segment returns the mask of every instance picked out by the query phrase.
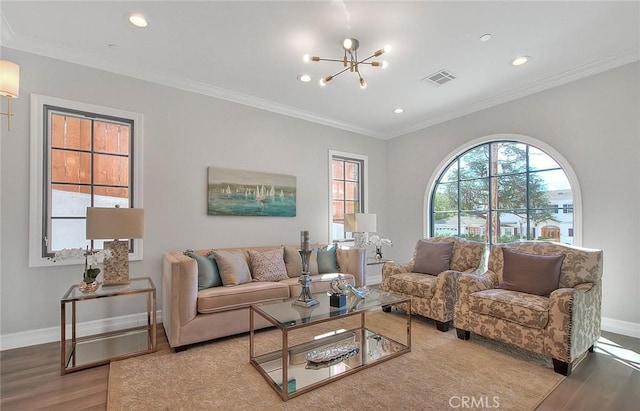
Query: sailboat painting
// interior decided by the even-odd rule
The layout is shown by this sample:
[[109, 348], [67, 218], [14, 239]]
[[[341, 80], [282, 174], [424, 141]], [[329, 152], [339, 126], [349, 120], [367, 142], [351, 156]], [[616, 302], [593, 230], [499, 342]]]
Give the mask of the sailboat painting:
[[208, 181], [207, 214], [219, 216], [259, 216], [296, 217], [296, 176], [288, 175], [213, 167], [208, 167]]

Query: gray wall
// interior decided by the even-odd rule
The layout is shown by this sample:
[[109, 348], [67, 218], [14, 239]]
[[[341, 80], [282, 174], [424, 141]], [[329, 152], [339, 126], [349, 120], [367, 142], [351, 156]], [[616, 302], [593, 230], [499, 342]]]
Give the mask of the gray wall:
[[[21, 82], [20, 97], [14, 101], [15, 118], [11, 133], [2, 132], [1, 147], [2, 164], [1, 243], [1, 335], [60, 326], [59, 301], [70, 285], [80, 282], [82, 266], [68, 266], [28, 269], [29, 181], [29, 142], [30, 94], [34, 93], [142, 113], [144, 117], [144, 197], [145, 219], [144, 260], [130, 264], [131, 277], [151, 276], [157, 287], [161, 284], [161, 259], [164, 252], [177, 250], [250, 245], [297, 244], [300, 230], [310, 229], [312, 241], [324, 242], [328, 240], [328, 150], [336, 150], [367, 155], [369, 159], [369, 178], [376, 183], [369, 186], [369, 210], [380, 215], [379, 227], [384, 231], [385, 199], [385, 141], [380, 140], [209, 97], [9, 49], [2, 49], [2, 57], [21, 65]], [[215, 217], [206, 215], [207, 166], [216, 166], [297, 175], [297, 218], [254, 217]], [[85, 319], [96, 319], [103, 315], [123, 315], [127, 310], [111, 303], [103, 307], [84, 308]]]
[[[456, 148], [479, 137], [501, 133], [515, 133], [531, 136], [551, 146], [573, 165], [582, 189], [584, 245], [605, 250], [605, 266], [603, 316], [625, 324], [640, 324], [640, 309], [637, 296], [640, 291], [636, 259], [640, 248], [640, 219], [636, 208], [640, 199], [639, 70], [637, 63], [594, 76], [387, 141], [383, 141], [201, 95], [9, 49], [2, 49], [2, 56], [21, 65], [21, 95], [13, 104], [15, 115], [12, 133], [1, 130], [0, 269], [1, 322], [0, 335], [35, 334], [46, 328], [55, 337], [59, 323], [59, 300], [70, 285], [80, 281], [81, 266], [28, 269], [29, 179], [29, 95], [34, 93], [138, 112], [144, 114], [144, 202], [146, 221], [143, 261], [131, 263], [131, 276], [149, 276], [160, 286], [161, 255], [167, 251], [199, 248], [296, 243], [301, 229], [310, 229], [314, 241], [328, 240], [328, 149], [364, 154], [369, 157], [369, 212], [378, 213], [378, 231], [394, 241], [394, 246], [385, 248], [385, 256], [401, 261], [409, 260], [416, 239], [423, 236], [425, 188], [437, 165]], [[211, 217], [206, 215], [206, 166], [218, 166], [297, 175], [298, 193], [298, 216], [294, 218]], [[84, 313], [87, 320], [127, 313], [126, 307], [101, 304]]]
[[640, 321], [640, 277], [637, 260], [640, 249], [640, 214], [637, 207], [640, 202], [640, 74], [638, 62], [586, 78], [390, 140], [388, 145], [387, 166], [387, 223], [394, 246], [387, 250], [387, 255], [399, 261], [407, 261], [418, 238], [423, 236], [425, 197], [428, 183], [440, 162], [458, 148], [473, 140], [493, 134], [512, 133], [529, 136], [549, 145], [568, 161], [576, 174], [581, 188], [583, 212], [583, 246], [604, 249], [603, 305], [602, 312], [606, 326], [622, 321], [622, 327], [638, 328]]

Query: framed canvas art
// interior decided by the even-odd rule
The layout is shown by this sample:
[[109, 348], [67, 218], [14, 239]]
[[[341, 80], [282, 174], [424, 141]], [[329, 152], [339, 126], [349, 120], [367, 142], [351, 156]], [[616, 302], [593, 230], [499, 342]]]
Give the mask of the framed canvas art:
[[213, 167], [208, 167], [208, 179], [207, 214], [222, 216], [259, 216], [296, 217], [296, 176]]

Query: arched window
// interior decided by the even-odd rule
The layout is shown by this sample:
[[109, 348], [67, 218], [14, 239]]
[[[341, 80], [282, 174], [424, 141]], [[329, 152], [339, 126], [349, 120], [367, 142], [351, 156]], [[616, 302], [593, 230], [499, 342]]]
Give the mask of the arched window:
[[501, 139], [472, 146], [456, 155], [444, 165], [431, 186], [427, 219], [429, 235], [433, 237], [454, 235], [491, 244], [533, 239], [556, 241], [574, 245], [574, 230], [576, 226], [574, 207], [579, 194], [572, 186], [577, 186], [577, 179], [569, 178], [566, 170], [550, 155], [530, 143], [508, 139]]

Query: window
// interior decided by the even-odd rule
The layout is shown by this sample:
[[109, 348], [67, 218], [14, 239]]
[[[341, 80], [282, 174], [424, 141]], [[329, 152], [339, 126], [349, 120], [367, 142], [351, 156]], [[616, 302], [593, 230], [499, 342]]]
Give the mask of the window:
[[573, 205], [571, 204], [564, 204], [562, 205], [563, 213], [565, 214], [569, 214], [573, 213]]
[[343, 241], [352, 239], [352, 233], [348, 233], [344, 231], [344, 223], [345, 214], [350, 214], [358, 212], [365, 212], [365, 182], [367, 157], [346, 153], [342, 153], [330, 151], [330, 191], [331, 195], [330, 200], [330, 230], [331, 236], [330, 241]]
[[[65, 248], [83, 248], [90, 244], [85, 235], [86, 217], [86, 206], [111, 207], [118, 205], [125, 207], [141, 207], [141, 142], [142, 118], [139, 114], [34, 95], [32, 120], [36, 126], [31, 138], [32, 148], [30, 266], [43, 266], [56, 251]], [[141, 241], [135, 240], [130, 246], [130, 258], [141, 259]], [[94, 248], [102, 249], [102, 241], [94, 241]]]
[[430, 197], [428, 214], [430, 236], [456, 235], [491, 244], [530, 239], [549, 239], [573, 245], [573, 237], [560, 235], [569, 232], [568, 228], [574, 226], [574, 221], [557, 213], [561, 205], [564, 213], [569, 209], [573, 212], [573, 191], [565, 170], [549, 155], [533, 145], [517, 141], [503, 140], [477, 145], [457, 155], [445, 165], [435, 181]]

